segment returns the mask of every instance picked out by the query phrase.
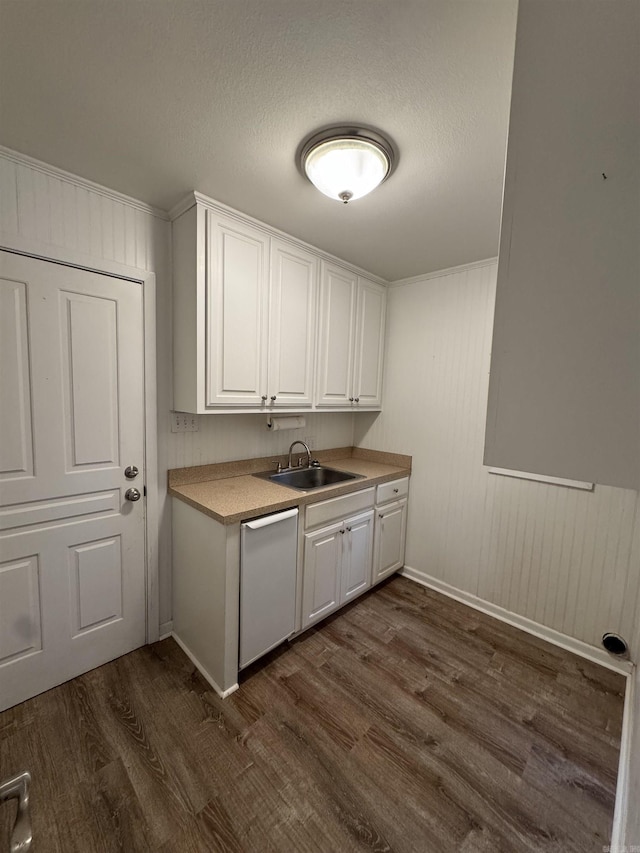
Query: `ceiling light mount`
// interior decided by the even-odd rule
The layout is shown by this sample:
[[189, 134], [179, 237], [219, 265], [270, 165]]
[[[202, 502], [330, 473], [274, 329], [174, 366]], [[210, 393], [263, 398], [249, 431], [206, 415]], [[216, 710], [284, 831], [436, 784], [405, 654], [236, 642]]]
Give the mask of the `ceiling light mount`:
[[369, 193], [389, 176], [397, 163], [397, 155], [393, 144], [379, 132], [368, 128], [348, 125], [330, 127], [314, 133], [303, 142], [298, 153], [298, 163], [300, 170], [322, 193], [345, 204]]

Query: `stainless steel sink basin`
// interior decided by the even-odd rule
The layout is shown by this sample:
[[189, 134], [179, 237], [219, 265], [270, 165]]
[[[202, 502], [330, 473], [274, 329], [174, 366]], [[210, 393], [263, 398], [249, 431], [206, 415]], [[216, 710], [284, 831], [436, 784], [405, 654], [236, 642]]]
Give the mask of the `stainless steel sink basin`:
[[291, 469], [279, 473], [261, 472], [253, 475], [281, 485], [302, 491], [306, 491], [351, 480], [364, 478], [364, 476], [321, 466], [312, 466], [314, 467]]

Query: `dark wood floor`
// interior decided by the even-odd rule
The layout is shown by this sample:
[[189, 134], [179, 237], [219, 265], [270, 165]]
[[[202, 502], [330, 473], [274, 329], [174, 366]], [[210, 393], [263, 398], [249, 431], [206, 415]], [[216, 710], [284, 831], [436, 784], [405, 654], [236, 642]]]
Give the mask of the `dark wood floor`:
[[[171, 639], [143, 648], [0, 715], [0, 780], [22, 769], [31, 770], [35, 853], [242, 851], [296, 853], [357, 851], [492, 852], [540, 851], [602, 853], [611, 829], [625, 679], [403, 579], [398, 576], [252, 669], [236, 694], [219, 700]], [[0, 806], [0, 851], [6, 849], [13, 806]]]

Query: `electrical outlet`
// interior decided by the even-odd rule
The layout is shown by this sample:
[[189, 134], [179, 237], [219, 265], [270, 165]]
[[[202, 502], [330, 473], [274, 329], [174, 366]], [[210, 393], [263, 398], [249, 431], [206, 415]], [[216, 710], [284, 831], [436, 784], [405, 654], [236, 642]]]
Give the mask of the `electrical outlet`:
[[199, 431], [199, 427], [198, 416], [194, 414], [179, 412], [173, 412], [172, 415], [171, 429], [172, 433], [189, 432], [195, 432]]

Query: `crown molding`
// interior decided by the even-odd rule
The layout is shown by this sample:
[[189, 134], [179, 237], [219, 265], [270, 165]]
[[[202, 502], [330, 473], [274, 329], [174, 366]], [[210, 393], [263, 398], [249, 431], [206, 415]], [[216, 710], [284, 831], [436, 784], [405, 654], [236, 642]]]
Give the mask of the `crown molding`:
[[109, 199], [136, 209], [165, 221], [169, 219], [167, 212], [147, 204], [139, 200], [86, 179], [8, 148], [0, 144], [0, 156], [19, 165], [25, 166], [66, 182], [98, 194]]
[[478, 261], [430, 272], [423, 274], [393, 281], [389, 283], [389, 288], [405, 286], [443, 277], [457, 274], [497, 264], [498, 258], [494, 257]]

